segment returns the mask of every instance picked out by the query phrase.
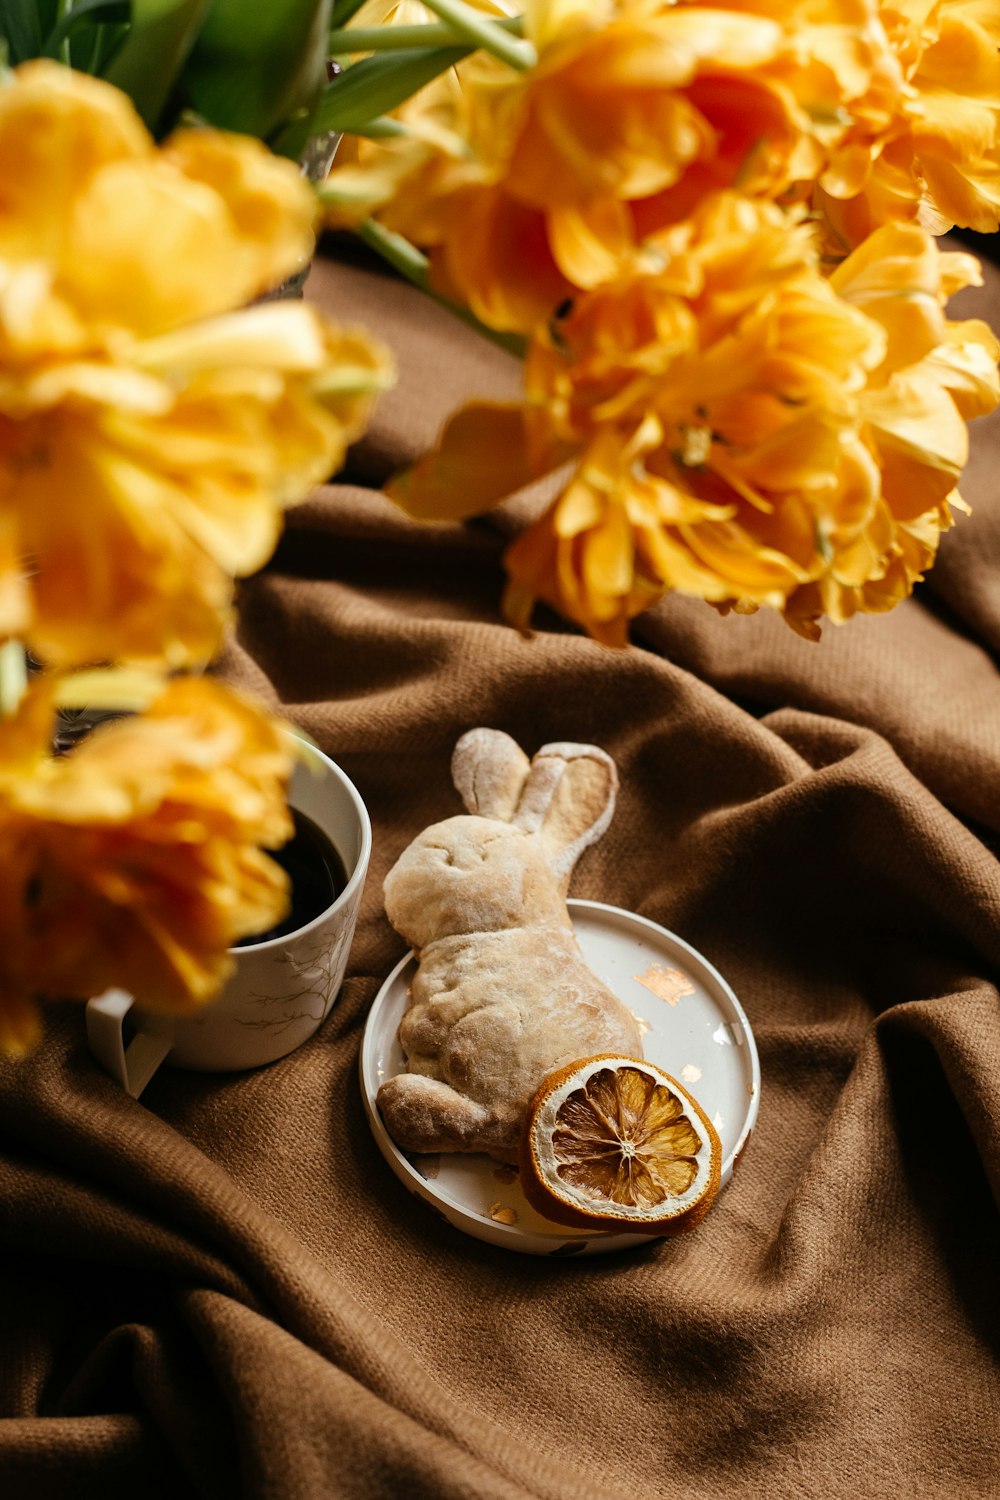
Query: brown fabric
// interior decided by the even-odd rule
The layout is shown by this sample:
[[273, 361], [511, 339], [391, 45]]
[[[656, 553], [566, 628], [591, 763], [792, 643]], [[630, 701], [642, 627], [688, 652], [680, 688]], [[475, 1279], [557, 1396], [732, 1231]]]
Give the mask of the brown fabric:
[[[430, 440], [443, 414], [464, 396], [515, 389], [514, 364], [405, 287], [371, 272], [323, 261], [310, 293], [341, 316], [377, 328], [398, 351], [402, 377], [352, 461], [351, 478], [295, 511], [274, 565], [243, 589], [241, 634], [223, 670], [286, 708], [354, 778], [372, 811], [377, 841], [364, 910], [342, 998], [316, 1038], [287, 1060], [243, 1077], [158, 1073], [140, 1104], [125, 1098], [88, 1058], [79, 1009], [52, 1008], [43, 1050], [0, 1074], [0, 1493], [7, 1499], [97, 1495], [463, 1500], [714, 1500], [718, 1497], [983, 1497], [1000, 1495], [996, 1452], [1000, 1147], [1000, 876], [994, 850], [1000, 847], [1000, 424], [980, 425], [968, 491], [977, 515], [960, 522], [920, 599], [805, 645], [773, 617], [719, 620], [707, 606], [676, 598], [635, 625], [636, 647], [616, 655], [543, 618], [543, 633], [524, 642], [498, 620], [500, 540], [525, 507], [465, 528], [415, 529], [374, 491], [388, 469]], [[367, 1008], [402, 949], [380, 908], [381, 877], [418, 827], [459, 808], [447, 771], [456, 738], [477, 723], [508, 730], [530, 754], [547, 740], [595, 740], [616, 757], [623, 785], [611, 830], [579, 863], [573, 892], [641, 912], [683, 934], [723, 970], [743, 1000], [760, 1043], [764, 1080], [758, 1130], [738, 1174], [690, 1238], [592, 1261], [547, 1261], [509, 1254], [458, 1234], [409, 1197], [378, 1156], [361, 1109], [356, 1060]], [[984, 302], [1000, 324], [997, 275]]]

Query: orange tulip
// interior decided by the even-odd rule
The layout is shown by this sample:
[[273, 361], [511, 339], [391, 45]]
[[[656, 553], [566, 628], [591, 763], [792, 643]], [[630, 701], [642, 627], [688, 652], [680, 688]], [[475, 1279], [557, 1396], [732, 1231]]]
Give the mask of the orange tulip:
[[991, 410], [999, 400], [996, 339], [979, 322], [949, 323], [942, 310], [948, 294], [977, 275], [973, 257], [941, 254], [927, 234], [909, 225], [887, 225], [827, 280], [810, 230], [773, 207], [725, 193], [705, 201], [691, 219], [656, 238], [660, 268], [631, 274], [583, 296], [536, 336], [527, 360], [524, 405], [468, 407], [447, 425], [437, 450], [394, 483], [391, 493], [419, 516], [473, 514], [574, 456], [575, 472], [556, 502], [508, 550], [507, 613], [526, 627], [535, 598], [542, 598], [604, 642], [622, 644], [629, 619], [670, 588], [703, 598], [723, 608], [779, 608], [798, 631], [815, 635], [820, 614], [842, 621], [858, 610], [887, 609], [911, 591], [949, 520], [967, 450], [966, 418]]
[[359, 144], [357, 160], [333, 169], [328, 186], [331, 222], [354, 223], [371, 214], [430, 252], [432, 279], [439, 290], [458, 295], [491, 327], [528, 330], [573, 290], [608, 282], [649, 233], [681, 218], [706, 191], [739, 183], [744, 191], [773, 198], [822, 168], [811, 120], [787, 83], [786, 35], [779, 24], [763, 16], [697, 6], [606, 2], [584, 7], [529, 0], [524, 9], [525, 31], [538, 48], [539, 64], [523, 75], [479, 55], [460, 65], [461, 88], [439, 81], [398, 111], [410, 133], [401, 140]]
[[54, 666], [130, 656], [155, 656], [176, 664], [210, 657], [228, 619], [233, 577], [260, 568], [274, 547], [284, 508], [329, 475], [363, 425], [372, 394], [390, 380], [387, 356], [361, 335], [337, 330], [301, 304], [279, 303], [232, 311], [303, 264], [312, 247], [313, 198], [293, 164], [276, 159], [257, 142], [206, 130], [183, 131], [157, 149], [123, 93], [49, 61], [21, 66], [0, 95], [0, 501], [0, 636], [18, 636]]

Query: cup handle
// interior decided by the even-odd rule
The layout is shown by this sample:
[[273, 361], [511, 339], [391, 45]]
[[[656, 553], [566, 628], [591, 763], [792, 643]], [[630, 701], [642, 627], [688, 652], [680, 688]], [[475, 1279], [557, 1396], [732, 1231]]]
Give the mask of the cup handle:
[[126, 1048], [122, 1025], [134, 1002], [134, 997], [123, 990], [112, 988], [88, 1002], [86, 1008], [86, 1027], [89, 1047], [96, 1059], [130, 1096], [138, 1098], [172, 1047], [172, 1028], [161, 1031], [138, 1029]]

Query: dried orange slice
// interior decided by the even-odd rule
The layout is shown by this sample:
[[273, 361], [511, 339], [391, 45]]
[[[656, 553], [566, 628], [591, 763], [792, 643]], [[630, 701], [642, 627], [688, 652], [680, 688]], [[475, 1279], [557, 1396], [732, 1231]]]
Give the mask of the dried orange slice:
[[706, 1214], [719, 1188], [722, 1150], [718, 1134], [700, 1106], [676, 1080], [652, 1063], [616, 1055], [599, 1055], [573, 1063], [545, 1077], [531, 1104], [522, 1140], [521, 1183], [528, 1202], [544, 1217], [573, 1227], [664, 1235], [676, 1234], [694, 1228]]

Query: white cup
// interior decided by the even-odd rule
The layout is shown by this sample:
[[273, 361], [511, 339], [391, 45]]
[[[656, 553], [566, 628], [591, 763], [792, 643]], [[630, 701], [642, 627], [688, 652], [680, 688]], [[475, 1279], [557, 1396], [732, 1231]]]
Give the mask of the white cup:
[[289, 804], [312, 820], [336, 848], [348, 877], [345, 888], [325, 911], [292, 933], [231, 950], [237, 968], [217, 998], [198, 1013], [182, 1018], [144, 1011], [132, 995], [115, 988], [88, 1002], [86, 1009], [87, 1040], [93, 1055], [130, 1095], [137, 1098], [161, 1063], [202, 1071], [235, 1071], [258, 1067], [287, 1055], [313, 1034], [330, 1011], [343, 980], [371, 853], [371, 826], [366, 807], [352, 782], [330, 759], [308, 742], [296, 741], [302, 753], [294, 768], [289, 790]]

